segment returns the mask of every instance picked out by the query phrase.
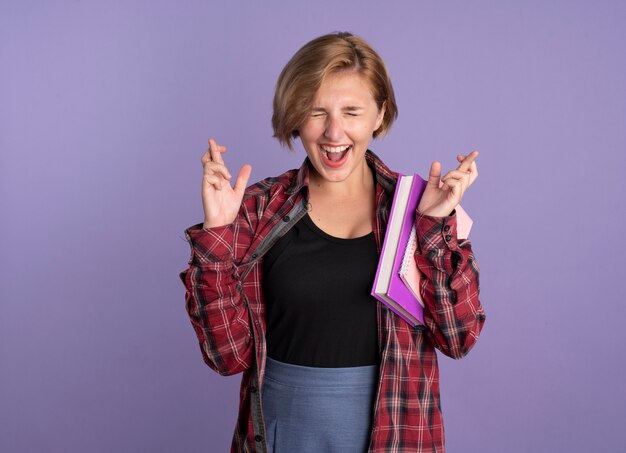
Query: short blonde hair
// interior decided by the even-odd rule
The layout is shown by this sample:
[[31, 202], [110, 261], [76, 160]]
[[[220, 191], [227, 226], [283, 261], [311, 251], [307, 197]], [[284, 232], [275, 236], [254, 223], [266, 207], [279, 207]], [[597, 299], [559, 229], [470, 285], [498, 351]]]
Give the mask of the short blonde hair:
[[315, 95], [325, 78], [332, 74], [342, 71], [354, 71], [366, 78], [372, 88], [372, 94], [379, 109], [385, 106], [385, 113], [381, 125], [373, 134], [374, 138], [387, 133], [398, 113], [391, 81], [383, 60], [365, 40], [346, 32], [341, 32], [321, 36], [309, 42], [296, 52], [283, 69], [277, 81], [273, 105], [272, 124], [275, 138], [289, 149], [293, 149], [293, 138], [299, 137], [299, 130], [305, 122], [311, 109]]

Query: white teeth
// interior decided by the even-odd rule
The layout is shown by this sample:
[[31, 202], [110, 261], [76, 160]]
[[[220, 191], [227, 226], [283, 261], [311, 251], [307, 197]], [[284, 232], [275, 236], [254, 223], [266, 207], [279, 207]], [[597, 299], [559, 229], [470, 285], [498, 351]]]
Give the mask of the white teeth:
[[339, 153], [345, 151], [350, 148], [350, 145], [346, 145], [342, 146], [335, 147], [325, 146], [321, 146], [322, 150], [328, 153]]

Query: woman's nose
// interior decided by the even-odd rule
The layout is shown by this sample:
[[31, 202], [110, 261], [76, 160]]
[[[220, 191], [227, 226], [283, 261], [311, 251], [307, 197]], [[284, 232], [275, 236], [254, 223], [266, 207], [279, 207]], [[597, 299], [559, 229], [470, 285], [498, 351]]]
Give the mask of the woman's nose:
[[329, 115], [327, 119], [325, 131], [325, 137], [331, 141], [335, 142], [342, 138], [343, 130], [339, 119]]

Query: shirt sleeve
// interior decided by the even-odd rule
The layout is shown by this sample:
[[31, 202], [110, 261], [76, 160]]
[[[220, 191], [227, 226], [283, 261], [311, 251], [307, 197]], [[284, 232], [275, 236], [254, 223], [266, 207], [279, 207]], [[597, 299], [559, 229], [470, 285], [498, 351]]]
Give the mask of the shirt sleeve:
[[201, 223], [186, 230], [186, 236], [191, 247], [191, 256], [188, 269], [180, 273], [180, 277], [186, 289], [186, 308], [199, 342], [204, 361], [213, 369], [223, 375], [231, 375], [243, 371], [252, 365], [254, 351], [249, 314], [236, 265], [236, 249], [243, 249], [242, 238], [237, 223], [210, 229], [203, 229]]
[[479, 269], [473, 254], [469, 240], [457, 240], [457, 220], [454, 211], [449, 217], [431, 217], [416, 212], [416, 230], [418, 241], [418, 247], [415, 255], [417, 266], [425, 277], [425, 282], [420, 288], [425, 305], [424, 316], [428, 337], [441, 352], [455, 359], [459, 359], [465, 356], [476, 342], [485, 321], [485, 314], [479, 300]]

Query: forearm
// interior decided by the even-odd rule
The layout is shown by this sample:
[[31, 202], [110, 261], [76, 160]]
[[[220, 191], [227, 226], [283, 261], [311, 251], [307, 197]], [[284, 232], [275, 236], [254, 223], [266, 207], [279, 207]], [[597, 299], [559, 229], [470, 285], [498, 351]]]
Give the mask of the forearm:
[[479, 300], [479, 270], [471, 249], [469, 240], [458, 241], [456, 235], [456, 215], [439, 218], [422, 216], [418, 213], [416, 217], [416, 228], [419, 246], [415, 256], [418, 267], [425, 277], [425, 284], [421, 285], [422, 296], [426, 307], [424, 317], [430, 338], [438, 349], [448, 356], [458, 359], [466, 355], [477, 340], [485, 320], [485, 315]]
[[252, 361], [253, 347], [250, 329], [249, 316], [240, 282], [236, 276], [236, 267], [234, 262], [232, 228], [226, 226], [206, 231], [197, 226], [186, 231], [192, 250], [192, 256], [189, 263], [189, 268], [179, 275], [186, 289], [186, 308], [198, 339], [204, 360], [211, 368], [224, 375], [235, 374], [248, 368]]

